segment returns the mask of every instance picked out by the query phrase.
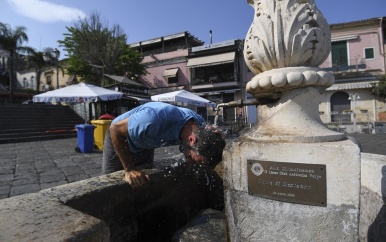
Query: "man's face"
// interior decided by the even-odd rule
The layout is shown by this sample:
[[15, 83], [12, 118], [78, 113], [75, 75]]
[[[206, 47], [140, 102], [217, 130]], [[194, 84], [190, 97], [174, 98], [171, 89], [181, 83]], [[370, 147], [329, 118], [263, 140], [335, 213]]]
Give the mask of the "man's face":
[[184, 155], [187, 162], [191, 164], [201, 164], [204, 162], [204, 158], [202, 155], [198, 155], [194, 149], [192, 149], [194, 148], [185, 142], [180, 144], [180, 150]]

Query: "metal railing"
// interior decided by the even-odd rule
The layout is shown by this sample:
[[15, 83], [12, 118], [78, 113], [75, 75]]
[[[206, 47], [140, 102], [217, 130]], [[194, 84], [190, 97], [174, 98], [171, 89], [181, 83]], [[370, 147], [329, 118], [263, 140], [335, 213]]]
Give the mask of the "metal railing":
[[147, 51], [143, 51], [141, 54], [144, 56], [155, 55], [165, 53], [176, 51], [178, 50], [191, 48], [191, 46], [189, 45], [185, 45], [181, 44], [181, 45], [174, 46], [170, 46], [164, 47], [165, 48], [160, 47], [156, 49]]
[[366, 62], [365, 58], [353, 58], [355, 59], [350, 59], [345, 62], [338, 62], [340, 61], [330, 62], [326, 61], [322, 66], [323, 69], [329, 71], [345, 71], [354, 69], [357, 71], [360, 69], [366, 69]]
[[191, 84], [194, 86], [195, 85], [201, 85], [218, 83], [231, 82], [235, 82], [234, 73], [232, 73], [230, 74], [224, 78], [223, 78], [216, 76], [209, 76], [198, 78], [194, 78], [191, 80]]

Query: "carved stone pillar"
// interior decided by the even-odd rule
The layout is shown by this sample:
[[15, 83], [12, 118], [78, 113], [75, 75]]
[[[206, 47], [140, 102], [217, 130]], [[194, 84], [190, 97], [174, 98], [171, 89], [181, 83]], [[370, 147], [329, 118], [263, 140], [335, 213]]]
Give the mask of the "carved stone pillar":
[[314, 1], [267, 1], [249, 0], [248, 2], [254, 7], [255, 13], [253, 22], [246, 36], [244, 54], [246, 64], [256, 75], [247, 85], [247, 91], [257, 98], [274, 98], [281, 97], [279, 102], [266, 106], [260, 106], [258, 111], [259, 115], [259, 125], [256, 131], [251, 136], [258, 139], [296, 140], [313, 142], [320, 141], [333, 141], [345, 138], [342, 134], [334, 132], [325, 128], [320, 119], [318, 109], [320, 93], [326, 88], [334, 84], [335, 80], [332, 74], [317, 68], [327, 58], [331, 48], [331, 37], [328, 23], [316, 7]]
[[269, 98], [277, 101], [270, 104], [258, 106], [258, 123], [245, 133], [224, 152], [225, 190], [226, 211], [231, 241], [356, 241], [358, 237], [360, 158], [359, 148], [344, 135], [326, 128], [319, 118], [318, 106], [324, 89], [335, 83], [334, 76], [318, 67], [328, 57], [331, 47], [331, 38], [329, 25], [312, 0], [247, 0], [255, 10], [254, 19], [246, 37], [244, 55], [248, 67], [256, 74], [247, 85], [247, 91], [257, 99]]

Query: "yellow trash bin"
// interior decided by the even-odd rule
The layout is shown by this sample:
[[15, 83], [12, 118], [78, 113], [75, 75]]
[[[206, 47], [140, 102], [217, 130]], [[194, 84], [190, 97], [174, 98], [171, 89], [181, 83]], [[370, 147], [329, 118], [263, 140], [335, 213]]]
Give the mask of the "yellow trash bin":
[[97, 147], [99, 150], [103, 150], [103, 149], [105, 134], [112, 121], [113, 120], [91, 120], [91, 124], [92, 124], [97, 127], [94, 130], [94, 143]]

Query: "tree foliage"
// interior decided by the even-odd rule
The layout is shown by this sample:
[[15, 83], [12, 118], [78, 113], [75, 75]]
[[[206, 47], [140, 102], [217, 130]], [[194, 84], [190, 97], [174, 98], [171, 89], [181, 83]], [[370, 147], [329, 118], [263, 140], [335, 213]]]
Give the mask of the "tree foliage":
[[372, 92], [374, 94], [381, 97], [386, 98], [386, 75], [382, 75], [378, 77], [379, 82], [373, 85]]
[[30, 47], [23, 46], [23, 42], [28, 42], [28, 36], [26, 33], [27, 29], [23, 26], [17, 26], [14, 28], [7, 24], [0, 22], [0, 47], [4, 50], [8, 51], [9, 55], [8, 61], [9, 67], [9, 80], [10, 96], [10, 100], [12, 103], [13, 89], [13, 83], [16, 78], [14, 75], [15, 73], [14, 68], [15, 70], [14, 64], [16, 63], [15, 59], [19, 58], [19, 54], [22, 54], [31, 49]]
[[146, 68], [143, 64], [141, 64], [143, 57], [137, 50], [134, 50], [127, 45], [126, 46], [123, 52], [119, 57], [115, 65], [116, 74], [118, 75], [125, 76], [130, 79], [133, 80], [138, 81], [139, 77], [147, 73]]
[[7, 24], [0, 22], [0, 47], [5, 50], [9, 52], [10, 57], [15, 57], [17, 53], [18, 54], [25, 53], [28, 48], [28, 47], [23, 46], [23, 42], [28, 42], [28, 36], [26, 33], [27, 29], [23, 26], [17, 26], [13, 29], [9, 24]]
[[[131, 73], [135, 76], [144, 74], [144, 68], [139, 68], [141, 59], [133, 55], [127, 55], [132, 52], [127, 50], [126, 37], [121, 27], [116, 24], [109, 28], [108, 22], [102, 22], [99, 13], [93, 13], [88, 18], [79, 20], [72, 27], [66, 27], [68, 32], [64, 34], [64, 40], [59, 40], [59, 44], [67, 51], [69, 58], [67, 69], [69, 74], [80, 76], [82, 80], [90, 83], [99, 84], [102, 77], [102, 73], [118, 75], [126, 72]], [[131, 63], [131, 65], [124, 65], [121, 63]], [[127, 58], [121, 56], [127, 56]]]
[[53, 61], [52, 62], [56, 61], [56, 57], [53, 54], [53, 49], [49, 47], [43, 49], [43, 51], [38, 51], [34, 49], [32, 49], [28, 50], [27, 60], [28, 64], [28, 68], [32, 68], [35, 70], [36, 74], [36, 87], [37, 93], [39, 93], [40, 81], [42, 72], [42, 68], [47, 65], [47, 62], [44, 57], [45, 55], [48, 57], [49, 61]]

